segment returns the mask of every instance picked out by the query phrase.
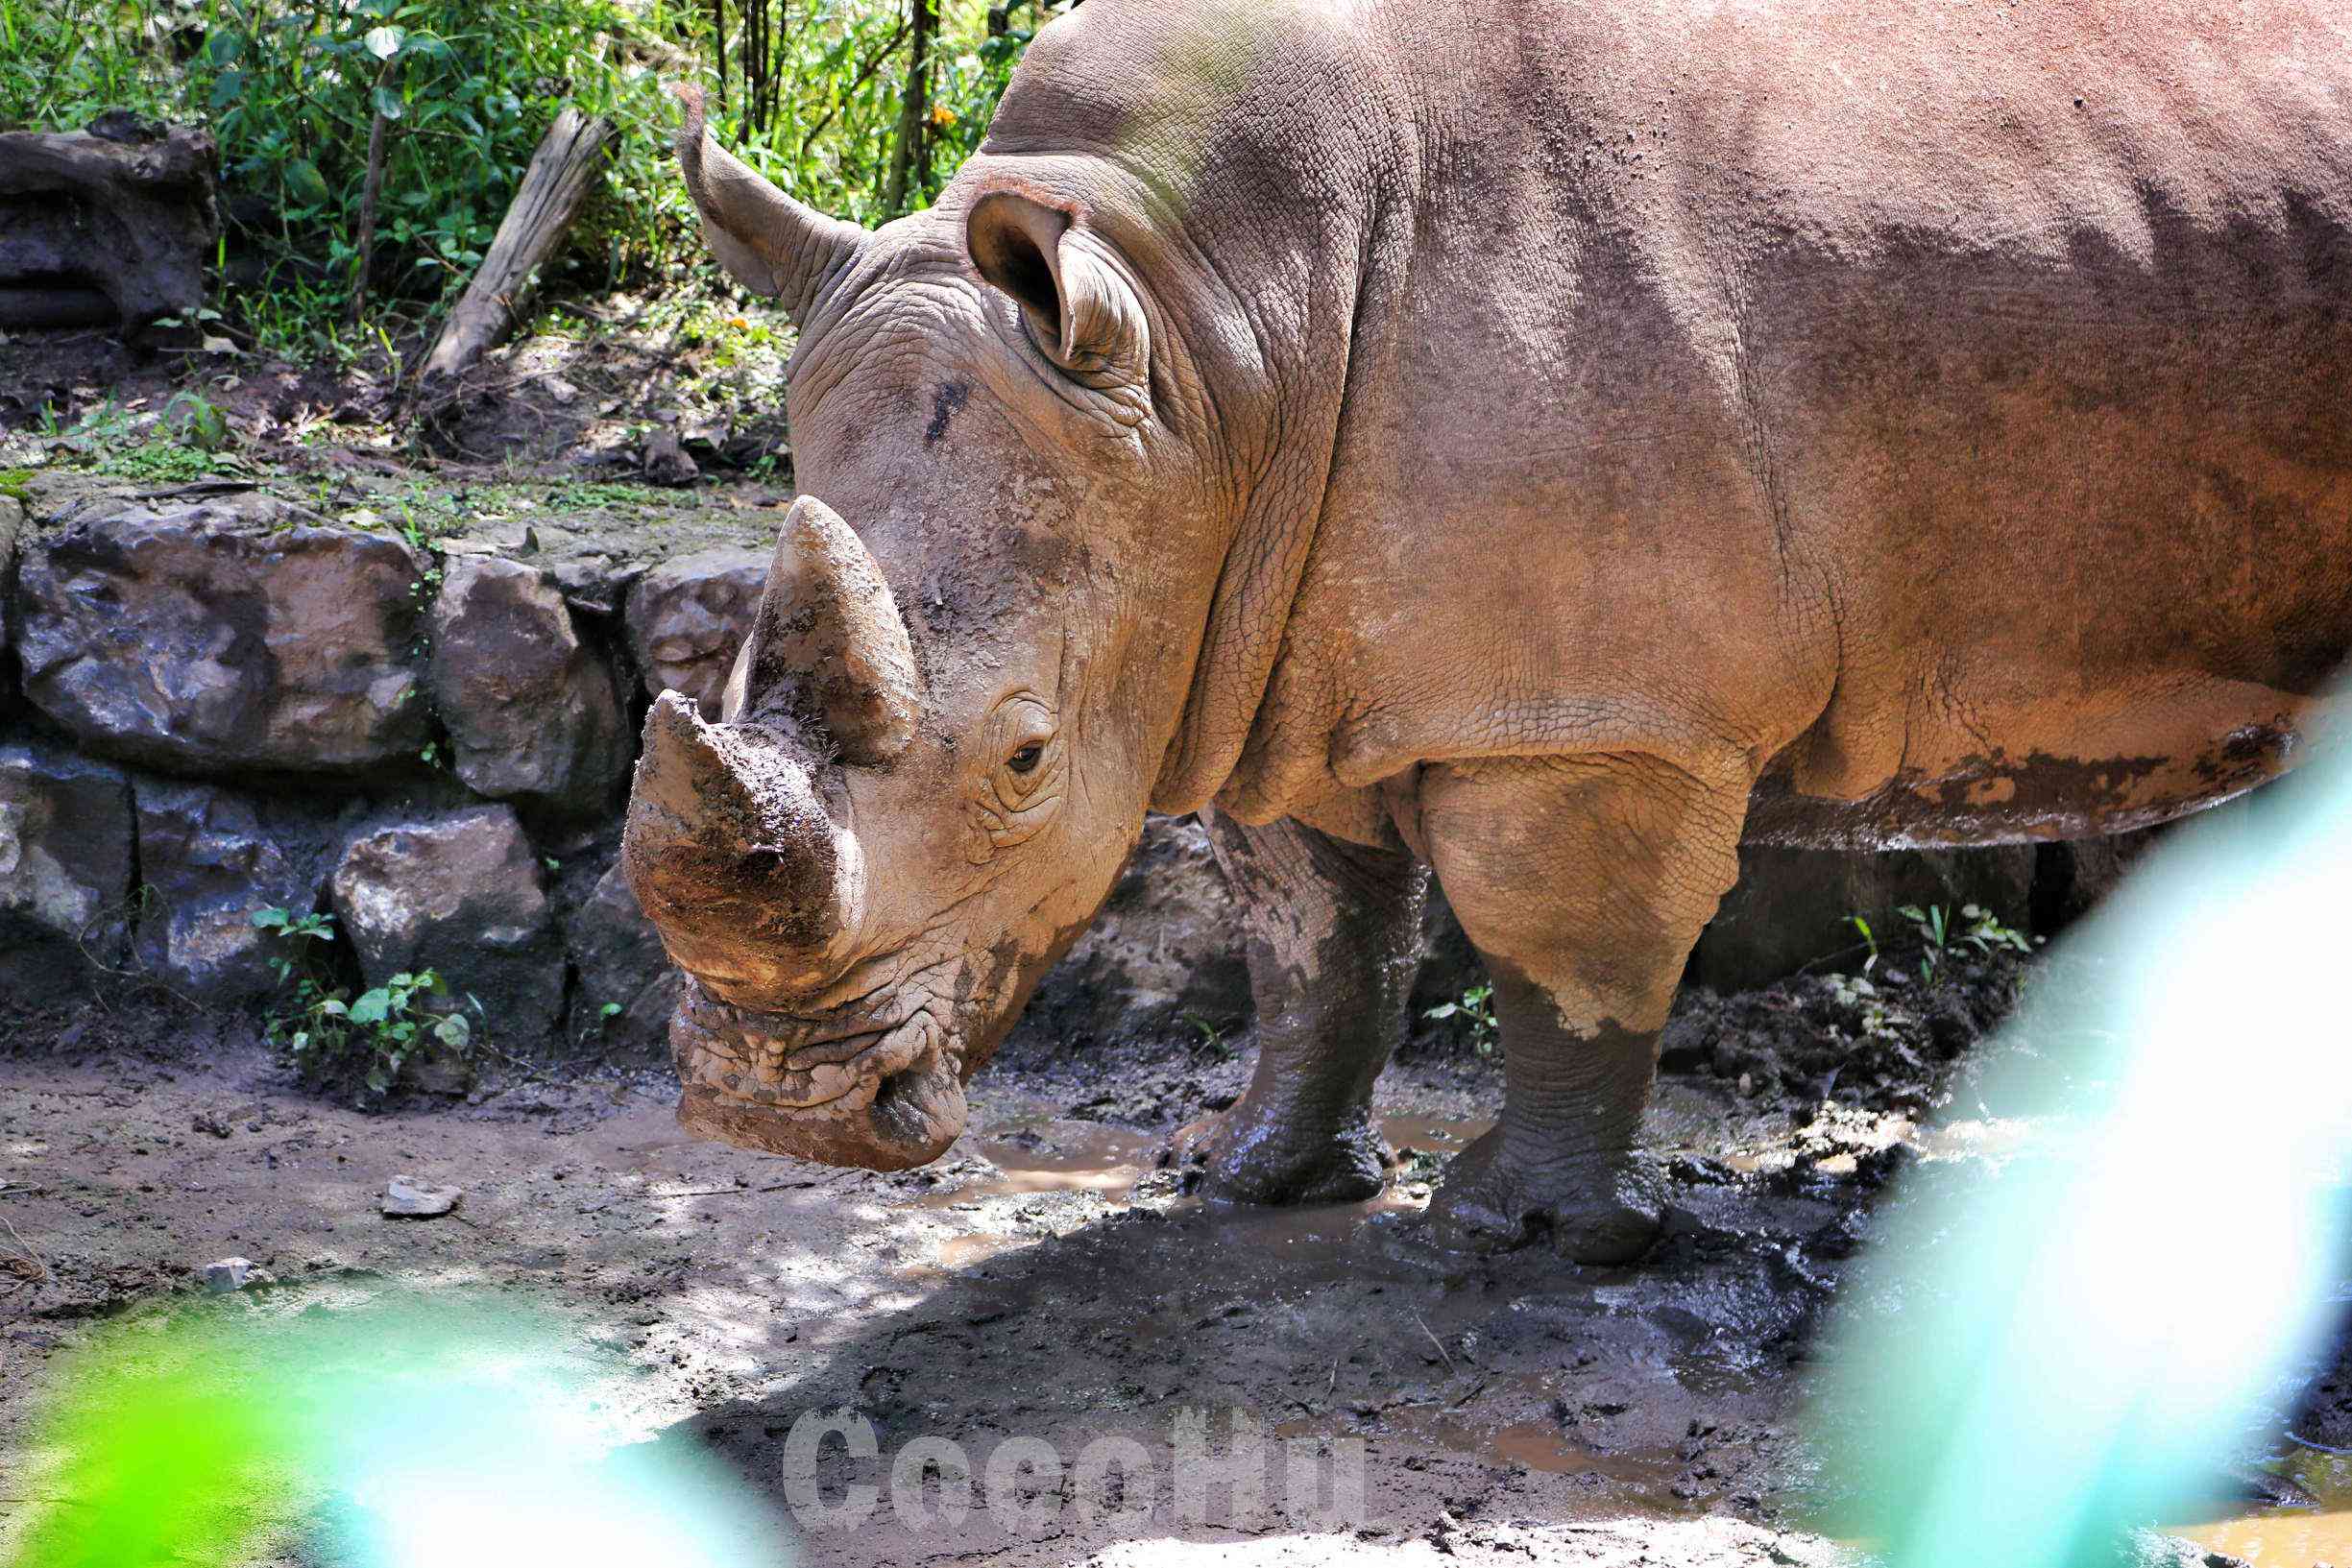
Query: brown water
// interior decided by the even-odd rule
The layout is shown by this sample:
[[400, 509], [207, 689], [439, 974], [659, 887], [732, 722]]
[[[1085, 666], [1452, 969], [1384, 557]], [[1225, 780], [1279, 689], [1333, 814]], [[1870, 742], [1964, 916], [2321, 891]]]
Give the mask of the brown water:
[[2318, 1501], [2317, 1508], [2268, 1508], [2223, 1520], [2170, 1527], [2170, 1532], [2208, 1548], [2267, 1568], [2315, 1568], [2323, 1563], [2335, 1568], [2352, 1568], [2352, 1458], [2297, 1449], [2275, 1468], [2301, 1485]]

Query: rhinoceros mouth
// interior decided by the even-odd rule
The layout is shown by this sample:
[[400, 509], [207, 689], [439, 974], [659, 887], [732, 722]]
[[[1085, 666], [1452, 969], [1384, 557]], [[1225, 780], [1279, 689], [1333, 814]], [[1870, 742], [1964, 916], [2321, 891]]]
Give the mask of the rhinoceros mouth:
[[671, 1045], [685, 1092], [678, 1116], [688, 1130], [742, 1146], [837, 1165], [884, 1170], [903, 1169], [934, 1160], [960, 1133], [968, 1113], [958, 1036], [921, 1001], [895, 1018], [819, 1021], [746, 1009], [723, 1002], [691, 981], [671, 1025]]

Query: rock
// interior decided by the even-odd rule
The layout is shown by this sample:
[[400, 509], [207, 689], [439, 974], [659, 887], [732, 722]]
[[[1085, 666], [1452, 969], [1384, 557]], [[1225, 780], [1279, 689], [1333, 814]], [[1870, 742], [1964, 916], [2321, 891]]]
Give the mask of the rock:
[[1220, 1032], [1234, 1032], [1253, 1017], [1242, 938], [1221, 871], [1210, 854], [1206, 832], [1195, 818], [1148, 817], [1139, 846], [1092, 926], [1042, 983], [1027, 1013], [1032, 1024], [1070, 1043], [1194, 1035], [1193, 1018]]
[[529, 1046], [551, 1034], [563, 1010], [564, 970], [561, 946], [541, 880], [541, 867], [511, 807], [486, 806], [439, 816], [380, 822], [352, 836], [329, 881], [332, 906], [372, 987], [400, 972], [436, 971], [474, 1026]]
[[13, 639], [13, 621], [12, 607], [17, 557], [24, 521], [24, 510], [21, 502], [12, 496], [0, 495], [0, 663], [5, 663], [5, 656]]
[[591, 552], [558, 561], [551, 568], [557, 587], [576, 612], [602, 618], [621, 615], [629, 589], [643, 575], [646, 566], [603, 552]]
[[752, 549], [721, 546], [669, 561], [646, 573], [629, 591], [625, 615], [627, 633], [650, 697], [674, 688], [714, 713], [732, 663], [749, 626], [766, 575], [768, 556]]
[[672, 487], [690, 485], [701, 478], [700, 470], [693, 458], [685, 452], [678, 432], [668, 429], [655, 431], [645, 444], [643, 467], [644, 477], [651, 483]]
[[231, 1293], [245, 1288], [255, 1275], [255, 1267], [251, 1261], [242, 1257], [230, 1257], [206, 1265], [202, 1271], [202, 1282], [207, 1293], [222, 1294]]
[[142, 967], [183, 995], [209, 1003], [230, 1004], [268, 996], [279, 985], [269, 960], [279, 955], [272, 937], [253, 925], [254, 911], [275, 906], [304, 915], [317, 908], [326, 880], [334, 829], [324, 814], [284, 803], [263, 803], [205, 784], [141, 779], [134, 784], [143, 899], [134, 949]]
[[570, 1028], [582, 1047], [658, 1049], [666, 1046], [669, 1022], [683, 984], [616, 861], [595, 882], [592, 891], [566, 922], [567, 948], [578, 983]]
[[456, 1208], [462, 1196], [460, 1188], [428, 1185], [410, 1175], [395, 1175], [389, 1180], [379, 1210], [385, 1217], [403, 1218], [434, 1218], [449, 1214]]
[[1907, 941], [1911, 931], [1896, 911], [1902, 906], [1943, 905], [1956, 925], [1961, 906], [1978, 904], [2008, 924], [2024, 929], [2029, 919], [2036, 863], [2035, 846], [2018, 845], [1968, 850], [1854, 852], [1747, 845], [1740, 852], [1740, 879], [1699, 941], [1686, 973], [1685, 981], [1730, 992], [1757, 987], [1845, 952], [1859, 961], [1864, 949], [1848, 917], [1858, 912], [1871, 922], [1882, 946], [1892, 937]]
[[[178, 318], [173, 338], [195, 342], [194, 314], [205, 302], [205, 271], [214, 254], [214, 145], [207, 133], [173, 126], [147, 136], [17, 132], [0, 134], [0, 329], [107, 327], [132, 339], [146, 338], [158, 318]], [[93, 130], [120, 131], [109, 123]]]
[[85, 958], [115, 967], [127, 959], [135, 845], [131, 786], [122, 771], [99, 762], [37, 745], [0, 745], [0, 995], [25, 999], [58, 994], [78, 982]]
[[27, 538], [18, 575], [19, 642], [27, 697], [90, 751], [180, 773], [357, 772], [419, 752], [428, 737], [428, 718], [409, 659], [415, 629], [420, 561], [396, 538], [296, 522], [294, 510], [262, 495], [152, 502], [114, 499], [102, 514]]
[[430, 686], [436, 709], [451, 738], [458, 777], [474, 791], [488, 797], [531, 799], [575, 815], [609, 807], [631, 762], [631, 748], [610, 668], [584, 646], [560, 589], [545, 572], [518, 562], [487, 555], [451, 560], [430, 614]]

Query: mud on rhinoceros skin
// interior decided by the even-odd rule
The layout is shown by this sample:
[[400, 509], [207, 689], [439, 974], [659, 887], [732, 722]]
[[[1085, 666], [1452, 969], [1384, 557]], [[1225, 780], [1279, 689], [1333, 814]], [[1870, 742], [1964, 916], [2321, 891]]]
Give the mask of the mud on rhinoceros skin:
[[[714, 251], [800, 327], [787, 396], [804, 486], [718, 720], [666, 696], [649, 721], [626, 856], [631, 881], [701, 996], [679, 1024], [690, 1125], [839, 1163], [900, 1164], [954, 1135], [962, 1084], [1107, 891], [1147, 810], [1212, 811], [1252, 963], [1262, 1045], [1249, 1094], [1179, 1142], [1213, 1192], [1258, 1201], [1335, 1197], [1381, 1179], [1362, 1104], [1395, 1035], [1394, 937], [1428, 866], [1492, 977], [1508, 1088], [1500, 1124], [1440, 1188], [1432, 1223], [1478, 1246], [1544, 1237], [1572, 1260], [1619, 1261], [1642, 1249], [1656, 1208], [1634, 1141], [1683, 961], [1735, 877], [1741, 842], [1992, 841], [2097, 832], [2195, 808], [2282, 769], [2327, 728], [2314, 675], [2352, 645], [2352, 125], [2316, 106], [2352, 92], [2352, 16], [2319, 0], [2258, 0], [2222, 27], [2192, 0], [2027, 11], [1989, 43], [1922, 0], [1841, 0], [1707, 12], [1661, 0], [1600, 8], [1095, 0], [1040, 30], [978, 151], [931, 207], [870, 233], [805, 209], [715, 145], [691, 101], [680, 161]], [[941, 963], [958, 977], [924, 1037], [855, 1044], [862, 1019], [912, 1016], [898, 988]], [[2099, 83], [2070, 108], [2048, 81]]]

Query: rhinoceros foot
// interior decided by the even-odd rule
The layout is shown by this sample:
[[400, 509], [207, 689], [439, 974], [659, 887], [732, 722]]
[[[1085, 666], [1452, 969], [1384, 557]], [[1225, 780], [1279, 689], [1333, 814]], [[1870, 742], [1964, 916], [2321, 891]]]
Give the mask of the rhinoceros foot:
[[1475, 1140], [1448, 1168], [1423, 1221], [1432, 1241], [1451, 1250], [1486, 1253], [1509, 1250], [1545, 1238], [1557, 1253], [1570, 1262], [1588, 1265], [1627, 1264], [1640, 1257], [1656, 1240], [1663, 1218], [1663, 1183], [1655, 1170], [1637, 1157], [1621, 1162], [1615, 1170], [1597, 1177], [1589, 1167], [1548, 1168], [1532, 1161], [1506, 1157], [1499, 1126]]
[[1335, 1130], [1326, 1122], [1269, 1107], [1248, 1095], [1228, 1109], [1188, 1123], [1175, 1134], [1162, 1161], [1183, 1171], [1188, 1188], [1216, 1200], [1261, 1205], [1297, 1205], [1358, 1201], [1378, 1194], [1394, 1157], [1377, 1132], [1364, 1119]]

